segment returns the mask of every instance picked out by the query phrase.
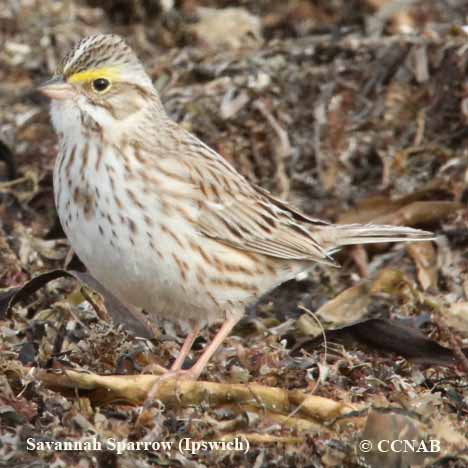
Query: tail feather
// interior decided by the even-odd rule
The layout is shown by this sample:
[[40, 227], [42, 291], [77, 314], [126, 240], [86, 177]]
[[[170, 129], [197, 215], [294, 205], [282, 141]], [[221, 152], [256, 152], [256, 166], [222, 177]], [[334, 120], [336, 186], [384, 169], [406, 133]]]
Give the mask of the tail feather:
[[329, 255], [342, 247], [348, 245], [379, 243], [394, 242], [400, 242], [425, 241], [434, 240], [435, 236], [432, 232], [406, 227], [388, 225], [358, 224], [337, 224], [318, 228], [316, 232], [319, 241]]

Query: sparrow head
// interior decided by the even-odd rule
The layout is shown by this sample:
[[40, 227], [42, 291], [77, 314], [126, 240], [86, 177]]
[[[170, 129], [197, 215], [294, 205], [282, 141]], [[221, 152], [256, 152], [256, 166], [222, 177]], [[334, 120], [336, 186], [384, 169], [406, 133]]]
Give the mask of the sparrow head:
[[137, 56], [121, 37], [113, 34], [98, 34], [83, 39], [64, 57], [52, 79], [39, 86], [39, 91], [52, 99], [52, 119], [56, 129], [62, 131], [71, 124], [81, 125], [87, 121], [93, 122], [102, 128], [117, 125], [128, 119], [133, 119], [145, 109], [154, 104], [160, 106], [159, 99], [150, 78]]

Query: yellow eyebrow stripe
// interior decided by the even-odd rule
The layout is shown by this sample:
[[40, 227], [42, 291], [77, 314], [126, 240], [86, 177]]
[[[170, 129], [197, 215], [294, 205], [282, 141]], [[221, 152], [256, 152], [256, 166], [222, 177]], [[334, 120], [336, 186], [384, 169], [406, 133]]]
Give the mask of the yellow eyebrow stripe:
[[86, 71], [84, 71], [73, 74], [67, 79], [71, 83], [79, 83], [92, 81], [98, 78], [117, 79], [120, 75], [119, 70], [115, 68], [109, 67], [104, 67]]

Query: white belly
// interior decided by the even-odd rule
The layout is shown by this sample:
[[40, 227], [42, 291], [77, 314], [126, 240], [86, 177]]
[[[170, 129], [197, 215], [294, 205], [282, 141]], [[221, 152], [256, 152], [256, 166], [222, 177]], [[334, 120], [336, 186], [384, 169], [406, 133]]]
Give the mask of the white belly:
[[[227, 314], [242, 314], [246, 304], [274, 285], [272, 278], [268, 279], [252, 257], [245, 258], [234, 250], [202, 236], [175, 208], [175, 204], [161, 204], [156, 192], [144, 195], [139, 183], [123, 177], [122, 171], [117, 170], [122, 164], [110, 149], [98, 163], [98, 155], [90, 145], [85, 165], [79, 150], [72, 158], [70, 150], [63, 160], [58, 158], [54, 175], [54, 184], [57, 209], [63, 227], [73, 249], [94, 277], [122, 300], [163, 318], [204, 320], [211, 322], [224, 319]], [[240, 257], [245, 266], [259, 272], [255, 281], [243, 279], [242, 273], [231, 272], [231, 282], [222, 284], [222, 271], [230, 271], [229, 265], [238, 265]], [[206, 256], [211, 259], [207, 265]]]

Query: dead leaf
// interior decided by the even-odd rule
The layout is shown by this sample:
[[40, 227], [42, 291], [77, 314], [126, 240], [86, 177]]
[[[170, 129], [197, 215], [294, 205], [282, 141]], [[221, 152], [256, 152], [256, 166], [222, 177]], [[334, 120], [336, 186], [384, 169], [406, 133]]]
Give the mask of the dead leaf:
[[200, 21], [190, 28], [195, 34], [200, 42], [212, 47], [221, 47], [238, 48], [247, 45], [259, 44], [263, 41], [262, 34], [262, 27], [260, 19], [247, 11], [246, 9], [238, 7], [219, 9], [204, 7], [198, 7], [197, 12]]
[[93, 278], [90, 274], [76, 271], [68, 271], [59, 269], [39, 275], [20, 287], [10, 289], [0, 293], [0, 319], [4, 319], [8, 314], [11, 308], [20, 301], [26, 298], [51, 281], [64, 277], [71, 277], [77, 280], [81, 283], [95, 290], [103, 296], [106, 308], [116, 324], [121, 324], [129, 331], [138, 336], [150, 339], [154, 337], [154, 333], [152, 328], [145, 316], [140, 312], [136, 310], [131, 310], [123, 304], [105, 288]]
[[[401, 271], [388, 269], [383, 271], [373, 282], [365, 281], [344, 291], [336, 297], [323, 305], [314, 313], [323, 325], [323, 329], [308, 314], [304, 314], [298, 319], [296, 326], [301, 335], [308, 335], [312, 337], [298, 342], [294, 348], [296, 350], [317, 345], [321, 340], [325, 328], [327, 340], [339, 341], [341, 337], [351, 337], [356, 340], [382, 352], [392, 352], [418, 363], [428, 365], [453, 366], [458, 362], [452, 350], [439, 345], [436, 341], [429, 339], [407, 320], [392, 320], [384, 318], [367, 318], [369, 308], [381, 294], [402, 300], [409, 293], [410, 297], [414, 294], [412, 285], [409, 279]], [[463, 351], [468, 355], [468, 349]]]
[[449, 305], [451, 306], [444, 308], [440, 310], [444, 318], [446, 325], [452, 328], [464, 336], [468, 338], [468, 302], [460, 302]]
[[421, 242], [417, 243], [412, 243], [407, 245], [407, 250], [416, 263], [418, 280], [423, 290], [427, 290], [428, 288], [437, 289], [438, 274], [437, 257], [436, 250], [431, 242]]
[[464, 203], [433, 200], [426, 199], [436, 196], [441, 187], [437, 184], [432, 184], [432, 186], [403, 197], [392, 199], [386, 196], [373, 196], [359, 202], [351, 209], [339, 216], [338, 223], [368, 223], [397, 224], [410, 226], [414, 226], [418, 224], [434, 224], [439, 223], [441, 219], [453, 213], [466, 207]]
[[[423, 426], [418, 420], [408, 413], [403, 410], [397, 409], [391, 409], [373, 408], [369, 413], [367, 418], [366, 425], [361, 435], [360, 440], [369, 443], [370, 451], [361, 449], [367, 447], [361, 442], [358, 446], [358, 452], [360, 456], [371, 467], [386, 466], [400, 467], [407, 466], [421, 466], [426, 458], [435, 457], [438, 453], [433, 453], [429, 450], [417, 450], [405, 449], [399, 445], [407, 441], [410, 443], [415, 444], [416, 448], [426, 446], [426, 434], [424, 433]], [[396, 444], [392, 450], [392, 443]]]

